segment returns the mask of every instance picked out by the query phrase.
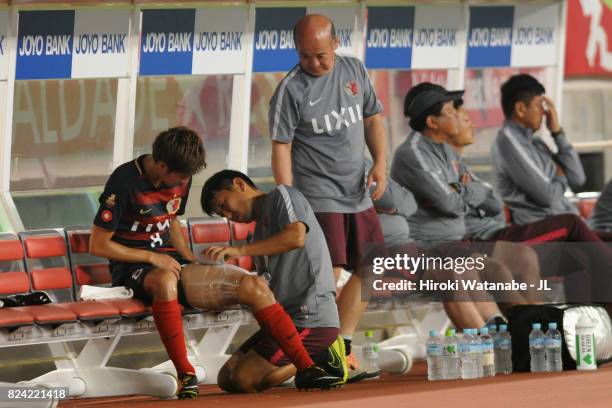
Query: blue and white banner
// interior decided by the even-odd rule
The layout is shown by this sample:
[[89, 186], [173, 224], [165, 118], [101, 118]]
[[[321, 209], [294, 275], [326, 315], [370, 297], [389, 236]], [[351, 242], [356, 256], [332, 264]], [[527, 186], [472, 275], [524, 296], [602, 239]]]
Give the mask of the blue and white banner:
[[77, 10], [75, 14], [73, 57], [72, 62], [72, 78], [115, 77], [123, 77], [128, 75], [129, 25], [129, 10], [99, 10], [95, 11]]
[[37, 79], [70, 78], [72, 66], [72, 52], [75, 14], [75, 10], [66, 10], [44, 11], [19, 11], [19, 25], [17, 47], [16, 72], [16, 79], [20, 80]]
[[326, 15], [333, 20], [339, 42], [338, 53], [355, 55], [355, 26], [357, 19], [358, 7], [323, 7], [269, 8], [264, 7], [256, 9], [255, 37], [253, 67], [253, 72], [282, 72], [290, 70], [299, 61], [293, 38], [293, 27], [298, 20], [305, 15], [315, 13]]
[[365, 63], [368, 68], [377, 69], [410, 69], [412, 64], [412, 51], [415, 7], [409, 6], [407, 7], [368, 7], [368, 25], [366, 39]]
[[248, 16], [248, 11], [245, 7], [241, 9], [196, 9], [195, 26], [194, 50], [191, 74], [233, 74], [245, 72], [246, 52], [245, 46], [246, 42], [244, 31]]
[[468, 36], [467, 67], [505, 67], [509, 66], [511, 61], [512, 33], [514, 17], [514, 6], [472, 6], [470, 9], [470, 18]]
[[66, 78], [118, 77], [127, 75], [129, 16], [129, 10], [97, 10], [93, 11], [81, 10], [47, 10], [43, 11], [20, 11], [17, 49], [16, 80]]
[[203, 9], [161, 9], [143, 10], [142, 15], [142, 29], [140, 49], [140, 75], [182, 75], [243, 73], [245, 69], [245, 38], [244, 31], [247, 19], [247, 12], [246, 8], [228, 9]]
[[513, 39], [511, 65], [515, 67], [527, 67], [556, 65], [558, 57], [558, 27], [561, 3], [556, 3], [547, 5], [539, 4], [535, 4], [531, 5], [525, 4], [515, 6], [513, 33]]
[[470, 6], [470, 25], [468, 37], [468, 45], [467, 66], [472, 68], [479, 67], [524, 67], [556, 65], [557, 61], [560, 3], [553, 4], [524, 4], [513, 6]]
[[155, 9], [142, 11], [142, 26], [140, 50], [140, 75], [186, 75], [191, 74], [192, 67], [194, 38], [195, 14], [195, 9], [180, 9], [174, 10]]
[[5, 80], [7, 77], [7, 66], [8, 64], [7, 51], [8, 21], [8, 11], [0, 11], [0, 80]]
[[465, 38], [463, 10], [462, 6], [416, 6], [416, 10], [414, 27], [411, 69], [447, 69], [458, 68], [460, 63], [460, 50], [458, 45], [460, 37]]

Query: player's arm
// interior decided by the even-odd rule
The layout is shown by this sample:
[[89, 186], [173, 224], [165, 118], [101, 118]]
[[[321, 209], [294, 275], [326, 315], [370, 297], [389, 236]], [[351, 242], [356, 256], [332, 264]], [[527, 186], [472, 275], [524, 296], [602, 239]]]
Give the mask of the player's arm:
[[298, 221], [285, 225], [281, 231], [266, 238], [255, 242], [239, 246], [217, 246], [209, 247], [204, 253], [205, 257], [214, 261], [219, 262], [228, 259], [238, 258], [242, 256], [270, 256], [288, 252], [294, 249], [302, 248], [305, 242], [307, 229], [304, 223]]
[[276, 184], [283, 184], [291, 186], [292, 184], [292, 172], [291, 149], [291, 143], [285, 143], [277, 141], [272, 141], [272, 171]]
[[547, 96], [544, 96], [545, 107], [546, 125], [553, 136], [554, 141], [558, 148], [558, 152], [555, 156], [556, 161], [562, 168], [569, 184], [570, 188], [574, 190], [578, 189], [585, 183], [586, 179], [584, 169], [577, 153], [566, 137], [559, 122], [559, 117], [553, 100]]
[[171, 238], [170, 240], [172, 245], [182, 257], [191, 262], [196, 262], [198, 258], [194, 255], [186, 241], [183, 233], [181, 224], [178, 218], [174, 218], [170, 224], [170, 229], [169, 229]]
[[372, 182], [376, 182], [376, 187], [372, 195], [372, 200], [378, 200], [384, 192], [386, 187], [386, 172], [387, 168], [386, 149], [386, 135], [382, 115], [378, 113], [371, 116], [364, 118], [364, 124], [365, 140], [373, 160], [373, 164], [368, 174], [367, 181], [367, 185], [369, 188]]
[[114, 232], [97, 226], [93, 224], [92, 228], [89, 246], [89, 250], [92, 255], [101, 257], [116, 261], [132, 263], [149, 263], [160, 268], [168, 269], [178, 275], [180, 271], [180, 264], [173, 258], [167, 255], [157, 253], [150, 251], [128, 247], [111, 240]]
[[550, 206], [555, 200], [559, 200], [563, 197], [567, 184], [567, 179], [563, 174], [558, 174], [550, 178], [546, 176], [541, 168], [528, 156], [523, 147], [512, 142], [507, 135], [502, 134], [498, 141], [499, 152], [503, 152], [498, 159], [500, 167], [505, 171], [520, 190], [524, 191], [533, 201], [542, 206]]

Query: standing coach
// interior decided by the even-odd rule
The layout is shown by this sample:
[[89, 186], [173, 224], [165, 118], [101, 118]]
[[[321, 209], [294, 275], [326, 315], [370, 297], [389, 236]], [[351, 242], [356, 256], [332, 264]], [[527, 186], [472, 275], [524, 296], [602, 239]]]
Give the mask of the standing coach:
[[[338, 299], [338, 307], [341, 325], [341, 334], [345, 340], [350, 365], [355, 369], [358, 364], [350, 353], [351, 338], [360, 318], [367, 306], [367, 300], [362, 297], [361, 267], [368, 252], [374, 247], [384, 243], [382, 231], [372, 200], [379, 199], [386, 187], [386, 137], [381, 113], [382, 105], [377, 98], [364, 65], [357, 58], [337, 55], [338, 41], [332, 21], [324, 15], [310, 14], [300, 19], [294, 27], [293, 35], [300, 61], [279, 84], [270, 102], [269, 125], [272, 142], [272, 171], [277, 184], [293, 185], [303, 193], [313, 208], [324, 233], [337, 279], [343, 266], [353, 272]], [[364, 153], [366, 144], [373, 159], [373, 166], [366, 176]], [[370, 197], [368, 187], [375, 185]]]

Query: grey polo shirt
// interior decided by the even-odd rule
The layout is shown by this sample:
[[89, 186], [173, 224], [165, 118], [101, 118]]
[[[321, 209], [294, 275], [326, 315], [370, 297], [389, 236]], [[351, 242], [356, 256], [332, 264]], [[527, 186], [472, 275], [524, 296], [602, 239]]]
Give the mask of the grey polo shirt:
[[364, 158], [365, 146], [364, 119], [382, 111], [382, 105], [377, 98], [364, 65], [357, 58], [337, 55], [332, 72], [319, 77], [310, 76], [298, 65], [291, 70], [278, 86], [270, 102], [269, 119], [270, 134], [273, 141], [292, 144], [291, 150], [293, 183], [307, 198], [315, 212], [330, 212], [349, 213], [360, 212], [373, 206], [365, 187], [365, 167]]
[[286, 225], [296, 222], [302, 222], [307, 228], [306, 240], [303, 247], [284, 253], [271, 256], [253, 257], [258, 273], [269, 280], [270, 287], [278, 301], [292, 318], [297, 327], [339, 327], [339, 320], [335, 297], [335, 283], [330, 255], [323, 233], [307, 200], [297, 189], [280, 184], [266, 196], [258, 211], [254, 236], [255, 241], [262, 240], [283, 230]]

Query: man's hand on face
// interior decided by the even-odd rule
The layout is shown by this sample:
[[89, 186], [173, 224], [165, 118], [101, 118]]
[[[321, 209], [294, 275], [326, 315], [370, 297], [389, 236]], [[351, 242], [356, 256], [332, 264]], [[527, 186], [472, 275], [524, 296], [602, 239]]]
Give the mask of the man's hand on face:
[[559, 117], [553, 100], [547, 96], [543, 96], [544, 108], [544, 113], [546, 117], [546, 125], [549, 131], [553, 134], [558, 134], [561, 130], [561, 126], [559, 121]]
[[211, 261], [221, 263], [226, 261], [226, 260], [239, 258], [244, 255], [242, 252], [242, 247], [224, 246], [212, 246], [201, 252], [205, 258]]
[[386, 166], [380, 163], [376, 163], [370, 170], [367, 177], [367, 184], [368, 190], [372, 185], [374, 181], [377, 184], [374, 190], [371, 194], [371, 198], [375, 201], [381, 198], [385, 190], [387, 185], [386, 176]]

